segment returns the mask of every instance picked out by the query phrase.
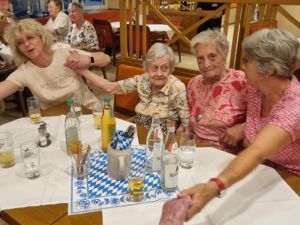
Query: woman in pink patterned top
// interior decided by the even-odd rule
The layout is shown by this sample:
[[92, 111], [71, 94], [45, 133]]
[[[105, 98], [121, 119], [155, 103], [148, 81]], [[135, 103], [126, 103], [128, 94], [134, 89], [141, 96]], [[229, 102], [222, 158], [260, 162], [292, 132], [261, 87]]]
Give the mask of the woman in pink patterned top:
[[243, 68], [245, 72], [248, 83], [252, 86], [249, 90], [248, 99], [248, 104], [245, 129], [246, 148], [238, 154], [228, 166], [217, 176], [206, 183], [198, 184], [180, 193], [179, 197], [191, 196], [192, 200], [192, 205], [186, 215], [186, 220], [190, 219], [198, 212], [212, 199], [217, 196], [232, 185], [245, 177], [261, 163], [268, 161], [277, 168], [282, 169], [300, 177], [300, 84], [293, 74], [296, 65], [300, 58], [300, 42], [290, 33], [280, 29], [263, 29], [249, 36], [243, 43], [244, 56], [243, 59]]
[[[208, 30], [200, 33], [192, 39], [192, 50], [195, 54], [197, 59], [199, 69], [201, 74], [192, 79], [189, 83], [187, 88], [188, 94], [188, 99], [191, 112], [190, 117], [190, 125], [193, 131], [197, 136], [200, 142], [204, 142], [211, 146], [226, 150], [234, 150], [234, 146], [243, 138], [243, 123], [245, 120], [247, 103], [246, 99], [247, 87], [244, 72], [232, 69], [226, 69], [226, 61], [229, 44], [224, 34], [217, 30]], [[237, 123], [242, 125], [235, 126]]]

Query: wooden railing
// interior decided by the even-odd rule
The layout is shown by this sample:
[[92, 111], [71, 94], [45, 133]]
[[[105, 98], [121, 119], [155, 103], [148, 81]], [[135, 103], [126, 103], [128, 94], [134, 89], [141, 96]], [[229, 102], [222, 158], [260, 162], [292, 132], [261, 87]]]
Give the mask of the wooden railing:
[[[223, 3], [225, 4], [200, 20], [196, 19], [194, 23], [182, 30], [175, 26], [164, 14], [164, 10], [160, 8], [158, 0], [120, 0], [121, 25], [120, 29], [121, 35], [121, 59], [124, 61], [131, 61], [137, 63], [145, 58], [147, 47], [146, 43], [147, 37], [146, 31], [147, 17], [154, 16], [159, 19], [161, 23], [167, 24], [175, 33], [173, 37], [168, 43], [169, 45], [173, 44], [178, 40], [185, 45], [190, 46], [191, 34], [195, 32], [199, 26], [224, 10], [223, 23], [223, 32], [228, 35], [229, 25], [233, 26], [233, 34], [230, 40], [232, 40], [229, 61], [229, 66], [235, 68], [239, 68], [241, 53], [241, 43], [243, 39], [256, 30], [266, 27], [276, 26], [276, 17], [278, 13], [282, 15], [300, 30], [300, 22], [292, 15], [285, 10], [281, 5], [296, 5], [300, 6], [300, 1], [290, 0], [203, 0], [200, 2], [214, 2]], [[252, 18], [257, 3], [259, 5], [258, 20], [254, 23]], [[133, 24], [143, 24], [142, 34], [140, 36], [138, 26], [133, 30]], [[195, 10], [183, 13], [197, 17]], [[181, 11], [174, 11], [174, 14], [180, 16]], [[190, 1], [196, 6], [199, 0]], [[133, 33], [135, 33], [135, 43], [133, 43]], [[129, 14], [126, 21], [126, 9]], [[233, 3], [235, 7], [232, 7]]]

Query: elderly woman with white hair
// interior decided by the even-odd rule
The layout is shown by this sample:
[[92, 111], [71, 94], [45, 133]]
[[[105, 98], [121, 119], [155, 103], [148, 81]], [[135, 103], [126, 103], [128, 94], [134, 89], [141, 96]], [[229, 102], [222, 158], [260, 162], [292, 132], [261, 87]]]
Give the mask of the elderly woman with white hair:
[[150, 129], [152, 118], [152, 114], [156, 112], [160, 113], [161, 122], [161, 126], [165, 134], [166, 132], [166, 119], [171, 119], [176, 121], [176, 129], [182, 131], [188, 127], [189, 121], [189, 109], [187, 101], [186, 90], [185, 84], [171, 74], [174, 68], [175, 62], [174, 55], [172, 49], [164, 44], [160, 43], [155, 43], [148, 51], [144, 62], [145, 74], [139, 75], [123, 80], [116, 82], [111, 82], [96, 75], [90, 71], [81, 71], [81, 74], [88, 80], [96, 86], [111, 94], [124, 94], [132, 92], [136, 90], [138, 93], [141, 101], [137, 105], [135, 109], [136, 113], [135, 120], [136, 124]]
[[68, 10], [70, 19], [74, 23], [70, 26], [68, 34], [65, 40], [65, 42], [71, 45], [72, 47], [85, 50], [87, 51], [100, 49], [99, 48], [98, 42], [98, 38], [95, 30], [92, 24], [84, 18], [83, 14], [84, 12], [83, 6], [78, 3], [74, 2], [69, 5], [69, 6]]
[[45, 26], [54, 36], [56, 40], [57, 41], [63, 41], [68, 33], [69, 28], [71, 25], [71, 21], [67, 14], [66, 15], [63, 11], [63, 1], [61, 0], [48, 0], [47, 2], [48, 10], [50, 17]]
[[192, 204], [189, 208], [185, 217], [188, 221], [207, 204], [211, 200], [216, 197], [224, 190], [245, 177], [261, 163], [266, 162], [278, 169], [284, 170], [295, 175], [300, 176], [300, 116], [299, 112], [300, 108], [300, 85], [293, 73], [296, 65], [300, 57], [300, 44], [296, 37], [284, 30], [278, 29], [263, 29], [253, 34], [244, 40], [242, 47], [244, 52], [243, 61], [243, 68], [245, 72], [247, 80], [252, 87], [249, 88], [247, 113], [245, 129], [245, 140], [246, 148], [240, 152], [238, 156], [221, 172], [217, 176], [206, 183], [198, 184], [180, 193], [179, 197], [191, 196], [192, 200]]
[[217, 30], [208, 30], [200, 33], [193, 38], [191, 42], [191, 48], [196, 57], [200, 74], [189, 81], [187, 89], [189, 106], [191, 111], [190, 118], [190, 126], [197, 137], [199, 142], [220, 149], [233, 152], [240, 150], [246, 113], [247, 101], [246, 102], [247, 84], [244, 73], [238, 70], [226, 68], [226, 60], [228, 52], [229, 44], [224, 34]]

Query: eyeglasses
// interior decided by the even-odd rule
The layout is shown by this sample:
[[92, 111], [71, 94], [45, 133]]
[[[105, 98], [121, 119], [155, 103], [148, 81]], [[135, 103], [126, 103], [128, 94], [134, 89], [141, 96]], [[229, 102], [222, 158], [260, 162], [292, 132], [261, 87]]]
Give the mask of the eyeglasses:
[[158, 69], [162, 70], [160, 71], [164, 73], [169, 72], [170, 68], [168, 65], [156, 66], [158, 65], [152, 65], [149, 67], [149, 71], [152, 73], [156, 73], [160, 70]]

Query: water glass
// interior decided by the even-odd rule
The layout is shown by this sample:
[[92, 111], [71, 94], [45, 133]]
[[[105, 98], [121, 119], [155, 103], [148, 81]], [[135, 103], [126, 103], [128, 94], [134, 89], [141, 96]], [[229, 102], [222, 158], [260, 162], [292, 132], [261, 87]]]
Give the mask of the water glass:
[[0, 166], [4, 168], [10, 167], [14, 165], [15, 163], [15, 161], [13, 149], [13, 141], [12, 134], [9, 132], [0, 132]]
[[25, 171], [25, 175], [30, 179], [32, 179], [36, 178], [40, 176], [40, 151], [35, 141], [27, 141], [23, 143], [21, 143], [20, 148], [21, 155], [24, 166]]
[[194, 134], [190, 133], [183, 133], [180, 139], [179, 159], [180, 163], [179, 163], [181, 167], [186, 168], [192, 168], [194, 162], [196, 145], [195, 140], [196, 138]]
[[30, 97], [26, 99], [28, 108], [29, 116], [30, 117], [32, 122], [34, 123], [38, 123], [41, 119], [41, 114], [40, 105], [38, 99], [35, 97]]
[[103, 110], [103, 106], [100, 104], [95, 104], [92, 106], [93, 120], [93, 124], [95, 129], [101, 129], [101, 122]]
[[79, 96], [75, 96], [74, 98], [73, 96], [74, 106], [73, 104], [75, 112], [78, 119], [79, 119], [82, 114], [82, 105], [81, 100]]
[[139, 202], [144, 200], [144, 181], [146, 173], [146, 157], [143, 158], [138, 160], [136, 160], [132, 161], [130, 171], [128, 182], [128, 197], [129, 201], [135, 202]]

